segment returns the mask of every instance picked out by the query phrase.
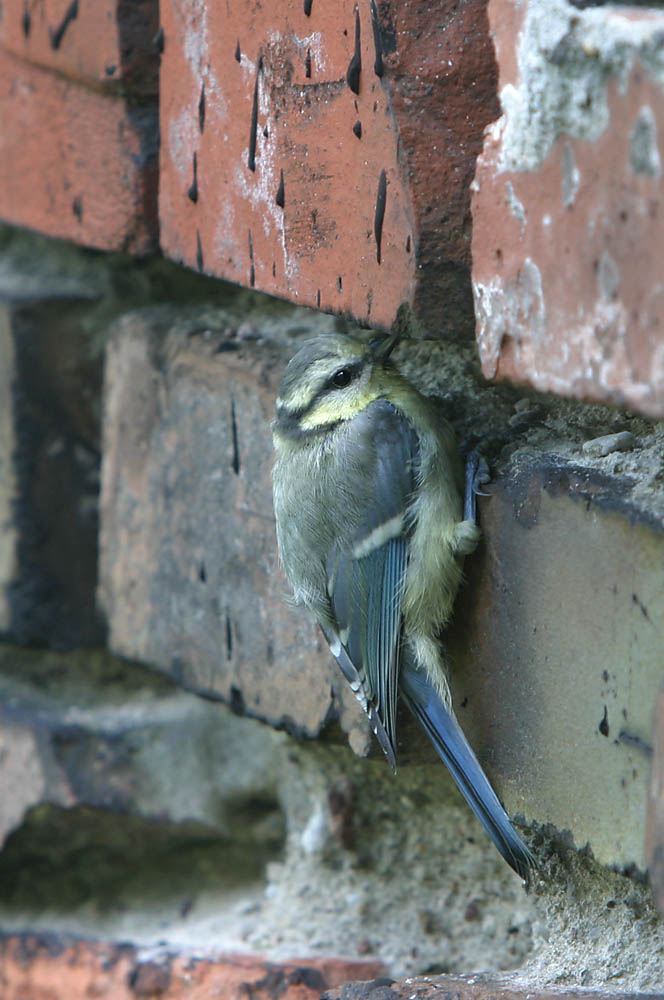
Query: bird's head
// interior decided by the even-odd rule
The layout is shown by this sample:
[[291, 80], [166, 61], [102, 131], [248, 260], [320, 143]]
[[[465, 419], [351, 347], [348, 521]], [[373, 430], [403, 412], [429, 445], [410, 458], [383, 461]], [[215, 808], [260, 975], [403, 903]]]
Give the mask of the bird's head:
[[349, 420], [375, 399], [385, 395], [390, 376], [398, 377], [389, 364], [389, 357], [398, 339], [396, 333], [367, 343], [349, 335], [331, 334], [318, 336], [305, 342], [289, 362], [284, 373], [276, 406], [276, 417], [273, 427], [275, 434], [295, 439], [327, 431], [340, 422]]

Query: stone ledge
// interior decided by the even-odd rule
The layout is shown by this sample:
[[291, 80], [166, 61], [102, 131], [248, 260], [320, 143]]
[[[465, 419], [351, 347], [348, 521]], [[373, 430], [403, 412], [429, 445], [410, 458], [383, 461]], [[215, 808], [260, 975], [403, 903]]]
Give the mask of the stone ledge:
[[660, 998], [662, 994], [623, 992], [601, 989], [554, 988], [521, 981], [521, 977], [477, 975], [453, 977], [449, 976], [412, 978], [400, 981], [380, 980], [370, 983], [350, 983], [326, 993], [324, 1000], [453, 1000], [528, 1000], [655, 1000]]

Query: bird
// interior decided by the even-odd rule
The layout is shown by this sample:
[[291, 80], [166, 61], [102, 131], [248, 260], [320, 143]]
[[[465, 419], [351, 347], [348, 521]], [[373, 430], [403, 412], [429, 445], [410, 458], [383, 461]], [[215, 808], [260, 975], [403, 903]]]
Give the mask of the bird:
[[343, 333], [326, 333], [305, 341], [285, 366], [272, 427], [274, 449], [273, 496], [279, 558], [296, 604], [304, 605], [318, 622], [337, 664], [362, 707], [389, 763], [396, 770], [397, 707], [399, 696], [421, 724], [461, 792], [504, 859], [522, 879], [528, 879], [535, 860], [496, 795], [454, 714], [440, 634], [450, 619], [462, 572], [463, 558], [475, 549], [480, 536], [476, 514], [476, 495], [488, 477], [487, 463], [474, 452], [464, 470], [451, 425], [441, 416], [440, 407], [400, 373], [391, 356], [400, 336], [397, 332], [369, 340]]

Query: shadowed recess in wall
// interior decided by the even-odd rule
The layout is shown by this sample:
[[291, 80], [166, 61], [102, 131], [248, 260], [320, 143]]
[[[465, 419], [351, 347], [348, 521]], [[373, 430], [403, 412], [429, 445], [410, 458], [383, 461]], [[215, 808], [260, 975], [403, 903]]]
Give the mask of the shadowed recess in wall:
[[90, 905], [98, 915], [138, 903], [163, 905], [165, 909], [191, 910], [200, 892], [232, 892], [261, 882], [266, 863], [281, 856], [285, 826], [275, 800], [238, 797], [228, 812], [234, 821], [227, 837], [201, 823], [154, 822], [101, 809], [82, 807], [67, 809], [45, 805], [33, 809], [19, 829], [10, 835], [0, 855], [0, 908], [9, 907], [15, 912], [38, 914], [43, 911], [66, 912]]

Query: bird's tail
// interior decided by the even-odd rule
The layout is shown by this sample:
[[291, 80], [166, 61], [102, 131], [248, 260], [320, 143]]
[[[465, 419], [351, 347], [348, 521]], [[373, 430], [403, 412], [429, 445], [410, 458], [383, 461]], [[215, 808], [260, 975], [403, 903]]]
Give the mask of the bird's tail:
[[410, 664], [403, 663], [400, 677], [400, 689], [407, 705], [423, 726], [442, 760], [446, 764], [462, 794], [505, 860], [523, 879], [527, 879], [535, 863], [533, 856], [518, 834], [492, 788], [484, 772], [453, 714], [445, 706], [436, 690], [423, 673]]

